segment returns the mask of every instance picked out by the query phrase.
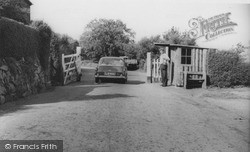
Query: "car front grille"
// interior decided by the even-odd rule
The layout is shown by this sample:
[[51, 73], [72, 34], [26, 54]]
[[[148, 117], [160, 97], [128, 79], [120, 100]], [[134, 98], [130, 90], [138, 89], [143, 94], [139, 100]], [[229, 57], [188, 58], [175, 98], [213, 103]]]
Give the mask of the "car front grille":
[[121, 72], [116, 72], [116, 76], [119, 76], [124, 74]]
[[98, 72], [99, 75], [104, 75], [104, 72]]

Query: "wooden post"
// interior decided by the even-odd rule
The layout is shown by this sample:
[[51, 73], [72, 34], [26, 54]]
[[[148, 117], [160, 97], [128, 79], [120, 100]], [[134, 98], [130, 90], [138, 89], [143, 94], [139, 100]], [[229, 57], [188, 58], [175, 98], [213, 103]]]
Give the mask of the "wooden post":
[[194, 52], [193, 57], [193, 68], [194, 68], [193, 72], [196, 72], [196, 49], [194, 49], [193, 54]]
[[158, 66], [159, 78], [159, 82], [162, 82], [161, 71], [160, 69], [159, 71], [160, 67], [160, 59], [158, 59]]
[[195, 64], [196, 71], [194, 72], [198, 72], [199, 70], [198, 66], [199, 64], [198, 60], [199, 62], [198, 58], [199, 58], [198, 54], [198, 50], [197, 48], [195, 52], [196, 52], [195, 56], [196, 54], [195, 61], [196, 59]]
[[153, 60], [152, 64], [153, 63], [152, 76], [152, 81], [155, 82], [156, 80], [155, 81], [156, 75], [156, 69], [155, 71], [156, 67], [156, 60], [154, 58]]
[[205, 49], [203, 49], [203, 76], [204, 82], [203, 80], [202, 88], [206, 89], [207, 87], [207, 69], [206, 66], [207, 68], [207, 63], [206, 58], [207, 50]]
[[76, 50], [76, 66], [78, 74], [82, 73], [81, 72], [81, 66], [82, 64], [81, 57], [80, 53], [81, 55], [81, 47], [77, 47]]
[[184, 88], [187, 89], [187, 72], [185, 67], [184, 69], [184, 81], [183, 79], [184, 83]]
[[61, 65], [62, 63], [62, 85], [64, 85], [64, 80], [65, 76], [64, 72], [65, 74], [65, 65], [64, 54], [62, 54], [61, 62], [62, 60]]
[[152, 72], [151, 68], [152, 64], [151, 61], [152, 63], [151, 58], [151, 52], [147, 52], [147, 81], [148, 83], [152, 83]]
[[192, 51], [191, 55], [191, 59], [192, 71], [193, 73], [195, 70], [195, 49], [190, 50]]
[[157, 59], [156, 62], [156, 68], [157, 78], [157, 82], [159, 82], [159, 59]]
[[181, 84], [182, 80], [181, 81], [182, 77], [180, 75], [181, 72], [183, 72], [183, 68], [182, 70], [183, 67], [181, 63], [181, 52], [182, 48], [181, 47], [177, 47], [177, 50], [176, 48], [174, 58], [172, 58], [174, 63], [173, 76], [173, 82], [172, 84], [176, 86]]
[[172, 85], [172, 77], [173, 73], [172, 75], [173, 69], [173, 60], [172, 59], [173, 55], [173, 51], [169, 48], [171, 47], [167, 47], [168, 52], [170, 52], [169, 57], [170, 61], [169, 59], [168, 68], [168, 85]]
[[79, 55], [81, 54], [81, 47], [77, 47], [76, 50], [76, 54]]
[[165, 47], [165, 53], [169, 58], [169, 47], [167, 47], [169, 46]]
[[154, 74], [155, 72], [154, 81], [157, 82], [158, 80], [158, 73], [157, 69], [158, 65], [157, 61], [159, 60], [155, 59], [154, 58], [155, 63], [154, 64]]
[[202, 72], [202, 68], [203, 66], [202, 62], [203, 58], [202, 57], [203, 49], [200, 49], [199, 52], [199, 68], [200, 72]]

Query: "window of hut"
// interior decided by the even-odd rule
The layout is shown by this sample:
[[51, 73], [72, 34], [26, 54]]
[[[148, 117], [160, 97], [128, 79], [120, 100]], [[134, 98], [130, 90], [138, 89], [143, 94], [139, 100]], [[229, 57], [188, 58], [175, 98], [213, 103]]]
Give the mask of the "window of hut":
[[189, 48], [182, 48], [181, 53], [181, 64], [191, 64], [191, 49]]

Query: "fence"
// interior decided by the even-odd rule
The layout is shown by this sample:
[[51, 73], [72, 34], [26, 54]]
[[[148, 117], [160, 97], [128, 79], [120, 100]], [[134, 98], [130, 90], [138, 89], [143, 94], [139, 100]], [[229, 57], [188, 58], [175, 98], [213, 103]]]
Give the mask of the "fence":
[[153, 82], [160, 82], [161, 80], [161, 70], [159, 69], [160, 67], [160, 60], [158, 59], [153, 59], [152, 64], [152, 78]]

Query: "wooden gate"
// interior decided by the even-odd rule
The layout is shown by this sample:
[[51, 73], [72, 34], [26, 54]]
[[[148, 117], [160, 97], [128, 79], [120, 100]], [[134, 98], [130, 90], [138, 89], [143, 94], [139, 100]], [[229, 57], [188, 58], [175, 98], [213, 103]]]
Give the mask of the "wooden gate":
[[161, 70], [159, 69], [160, 67], [160, 60], [158, 59], [153, 59], [152, 64], [152, 78], [153, 82], [161, 82]]
[[76, 81], [80, 81], [81, 75], [81, 67], [82, 63], [81, 58], [81, 47], [77, 47], [76, 52], [76, 54], [66, 55], [62, 54], [62, 59], [63, 75], [64, 79], [63, 81], [63, 85], [65, 85], [71, 82]]
[[151, 83], [154, 82], [161, 82], [161, 71], [159, 70], [160, 66], [160, 60], [158, 59], [151, 59], [151, 52], [147, 52], [147, 60], [146, 64], [147, 70], [146, 76], [147, 74], [147, 82]]

